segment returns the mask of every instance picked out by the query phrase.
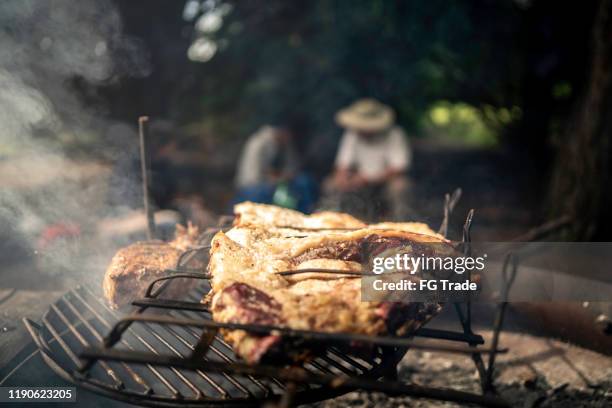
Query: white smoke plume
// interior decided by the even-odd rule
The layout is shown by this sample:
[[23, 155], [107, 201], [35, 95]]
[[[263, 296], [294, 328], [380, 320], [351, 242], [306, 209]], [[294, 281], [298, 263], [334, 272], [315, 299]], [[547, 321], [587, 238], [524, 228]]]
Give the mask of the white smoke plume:
[[[145, 76], [149, 69], [146, 51], [137, 40], [124, 36], [121, 18], [113, 2], [106, 0], [3, 0], [0, 4], [0, 240], [0, 257], [8, 259], [17, 253], [13, 249], [15, 241], [25, 248], [25, 256], [39, 256], [35, 251], [50, 238], [41, 235], [49, 225], [60, 224], [55, 233], [69, 237], [48, 252], [49, 259], [67, 270], [81, 269], [75, 254], [83, 250], [84, 240], [95, 221], [116, 210], [105, 202], [108, 187], [108, 166], [99, 163], [109, 163], [128, 150], [125, 146], [137, 143], [133, 126], [110, 121], [101, 112], [84, 105], [74, 87], [74, 80], [96, 85], [105, 85], [126, 76]], [[122, 183], [122, 189], [138, 188], [132, 181]], [[47, 234], [54, 235], [53, 228]]]

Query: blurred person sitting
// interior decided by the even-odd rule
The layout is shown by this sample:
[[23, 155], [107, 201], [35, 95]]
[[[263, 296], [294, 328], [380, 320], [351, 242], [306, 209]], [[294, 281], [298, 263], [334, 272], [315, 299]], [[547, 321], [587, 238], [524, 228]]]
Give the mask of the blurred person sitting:
[[282, 125], [276, 126], [264, 125], [248, 138], [244, 146], [238, 162], [235, 184], [237, 191], [236, 195], [232, 203], [247, 201], [274, 204], [307, 212], [311, 211], [316, 198], [316, 188], [311, 178], [301, 170], [301, 164], [295, 148], [296, 129], [290, 125]]
[[366, 208], [361, 208], [365, 213], [360, 215], [372, 219], [376, 210], [377, 198], [382, 196], [392, 218], [399, 221], [407, 219], [413, 215], [407, 200], [409, 183], [407, 172], [410, 166], [412, 154], [404, 131], [395, 124], [395, 113], [391, 108], [374, 99], [361, 99], [336, 113], [335, 122], [345, 130], [340, 143], [335, 162], [334, 174], [324, 182], [324, 189], [329, 201], [333, 202], [333, 206], [343, 211], [360, 210], [360, 204], [364, 204]]

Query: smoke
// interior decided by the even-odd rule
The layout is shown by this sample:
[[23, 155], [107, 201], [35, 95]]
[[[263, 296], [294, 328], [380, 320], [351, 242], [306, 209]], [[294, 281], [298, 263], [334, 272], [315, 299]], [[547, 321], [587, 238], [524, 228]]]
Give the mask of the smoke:
[[[47, 246], [47, 259], [67, 270], [80, 270], [80, 260], [75, 257], [83, 251], [86, 238], [93, 228], [92, 222], [114, 212], [118, 209], [107, 203], [109, 167], [94, 159], [116, 159], [122, 155], [130, 154], [123, 146], [136, 142], [133, 127], [111, 121], [101, 112], [85, 106], [75, 88], [75, 81], [95, 85], [110, 84], [125, 76], [147, 76], [149, 69], [147, 53], [139, 41], [124, 35], [120, 14], [110, 0], [3, 0], [0, 4], [0, 229], [0, 257], [6, 258], [15, 253], [11, 244], [20, 241], [27, 249], [27, 255], [37, 256], [33, 251]], [[133, 180], [123, 180], [120, 188], [127, 190], [137, 188]], [[49, 242], [61, 242], [51, 248]], [[87, 155], [87, 160], [76, 159]]]

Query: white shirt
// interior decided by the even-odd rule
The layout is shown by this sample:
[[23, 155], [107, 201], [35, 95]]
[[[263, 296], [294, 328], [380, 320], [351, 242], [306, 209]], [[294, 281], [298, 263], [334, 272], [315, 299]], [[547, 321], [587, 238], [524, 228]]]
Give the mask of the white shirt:
[[411, 151], [406, 137], [402, 129], [398, 127], [393, 127], [384, 134], [375, 136], [371, 139], [367, 139], [363, 137], [359, 137], [355, 132], [348, 130], [343, 135], [336, 158], [336, 167], [348, 169], [353, 169], [367, 179], [371, 180], [375, 180], [381, 177], [389, 170], [404, 171], [408, 169], [411, 163]]
[[239, 161], [235, 181], [236, 187], [243, 187], [256, 185], [267, 181], [267, 177], [272, 168], [274, 160], [279, 154], [285, 155], [284, 166], [284, 171], [294, 171], [297, 165], [297, 160], [292, 148], [280, 146], [275, 136], [275, 128], [270, 126], [263, 126], [249, 137], [243, 149]]

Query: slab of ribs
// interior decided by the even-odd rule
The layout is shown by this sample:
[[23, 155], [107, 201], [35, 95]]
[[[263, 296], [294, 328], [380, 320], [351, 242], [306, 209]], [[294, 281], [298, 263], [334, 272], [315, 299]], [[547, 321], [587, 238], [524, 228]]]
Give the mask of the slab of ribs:
[[[415, 250], [430, 250], [430, 243], [447, 244], [446, 240], [423, 223], [387, 223], [368, 225], [346, 214], [327, 212], [307, 216], [292, 210], [247, 202], [235, 206], [235, 226], [227, 232], [218, 232], [212, 240], [209, 267], [212, 289], [206, 300], [210, 302], [213, 319], [220, 322], [281, 326], [295, 329], [375, 335], [409, 335], [438, 313], [440, 309], [439, 303], [373, 302], [361, 301], [361, 276], [312, 272], [283, 276], [277, 273], [283, 271], [317, 268], [363, 272], [372, 258], [390, 249], [411, 247]], [[235, 353], [251, 364], [286, 357], [295, 360], [309, 354], [278, 334], [257, 335], [241, 330], [223, 331], [225, 339], [233, 346]]]

